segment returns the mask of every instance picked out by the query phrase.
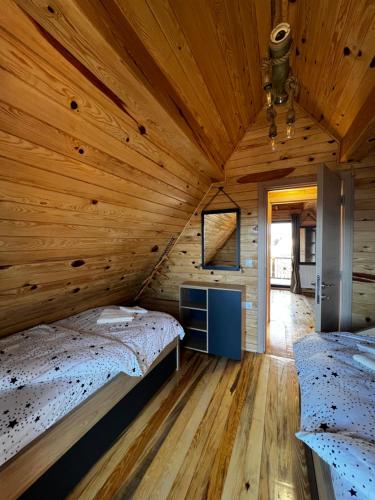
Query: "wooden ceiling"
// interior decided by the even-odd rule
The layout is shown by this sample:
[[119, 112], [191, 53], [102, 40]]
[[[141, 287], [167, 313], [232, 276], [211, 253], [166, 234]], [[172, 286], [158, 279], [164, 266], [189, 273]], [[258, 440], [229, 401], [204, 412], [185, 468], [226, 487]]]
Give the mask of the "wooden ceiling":
[[46, 39], [83, 71], [87, 77], [115, 100], [126, 113], [129, 119], [139, 126], [150, 139], [160, 143], [162, 147], [217, 180], [222, 178], [225, 162], [260, 108], [262, 101], [258, 46], [257, 15], [263, 16], [263, 7], [257, 11], [254, 3], [231, 0], [213, 3], [199, 0], [190, 1], [102, 0], [21, 0], [17, 2], [41, 28]]
[[340, 159], [347, 160], [365, 156], [374, 145], [375, 137], [375, 2], [371, 0], [297, 0], [293, 2], [282, 1], [283, 15], [292, 25], [295, 43], [291, 62], [293, 69], [301, 84], [299, 103], [322, 125], [343, 143]]
[[130, 118], [152, 138], [216, 180], [220, 179], [226, 161], [242, 136], [261, 108], [264, 99], [261, 88], [260, 60], [266, 53], [270, 28], [279, 21], [288, 21], [292, 27], [294, 42], [291, 60], [293, 70], [300, 82], [299, 103], [338, 139], [343, 141], [342, 160], [366, 154], [374, 145], [375, 69], [375, 3], [370, 0], [202, 0], [50, 0], [16, 0], [44, 31], [44, 35], [71, 59], [85, 68], [87, 75], [99, 80], [101, 84], [125, 109]]
[[300, 215], [300, 224], [302, 227], [311, 226], [316, 226], [316, 201], [308, 201], [310, 202], [305, 202], [273, 204], [272, 207], [272, 222], [281, 221], [287, 221], [291, 220], [292, 214], [296, 214]]

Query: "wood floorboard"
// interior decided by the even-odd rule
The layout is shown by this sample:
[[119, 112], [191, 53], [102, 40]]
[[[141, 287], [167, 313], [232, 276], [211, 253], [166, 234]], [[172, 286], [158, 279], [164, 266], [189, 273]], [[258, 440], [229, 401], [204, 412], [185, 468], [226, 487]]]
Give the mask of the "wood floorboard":
[[267, 334], [267, 346], [266, 350], [268, 354], [282, 357], [293, 358], [293, 343], [300, 338], [313, 331], [315, 326], [314, 315], [314, 298], [304, 295], [293, 294], [289, 290], [271, 289], [270, 314], [270, 321]]
[[182, 354], [181, 370], [173, 375], [113, 446], [81, 481], [70, 495], [70, 499], [205, 499], [310, 499], [304, 448], [295, 436], [299, 423], [299, 400], [298, 385], [293, 360], [274, 356], [246, 353], [241, 363], [184, 350]]

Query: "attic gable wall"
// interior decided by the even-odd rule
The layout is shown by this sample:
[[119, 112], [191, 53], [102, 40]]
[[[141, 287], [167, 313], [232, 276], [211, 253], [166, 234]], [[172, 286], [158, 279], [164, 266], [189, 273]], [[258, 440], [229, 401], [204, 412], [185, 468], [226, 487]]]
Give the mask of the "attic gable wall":
[[[298, 107], [295, 136], [289, 140], [283, 140], [286, 130], [280, 118], [277, 151], [271, 152], [269, 144], [264, 114], [260, 113], [255, 123], [248, 130], [227, 163], [225, 190], [241, 207], [241, 262], [243, 272], [205, 270], [200, 268], [201, 256], [200, 210], [204, 207], [216, 191], [215, 185], [211, 188], [182, 234], [169, 259], [146, 291], [145, 303], [152, 308], [152, 299], [157, 299], [158, 308], [167, 307], [170, 311], [174, 310], [173, 302], [164, 304], [158, 300], [178, 301], [179, 285], [188, 280], [246, 285], [246, 300], [252, 303], [251, 309], [246, 312], [246, 349], [252, 351], [257, 349], [257, 271], [258, 186], [257, 182], [237, 182], [249, 175], [259, 175], [281, 169], [284, 165], [292, 170], [287, 177], [296, 177], [316, 175], [319, 165], [323, 163], [333, 170], [351, 170], [354, 177], [355, 190], [353, 268], [353, 329], [359, 329], [375, 325], [375, 318], [373, 313], [375, 260], [374, 256], [375, 188], [375, 155], [369, 155], [360, 162], [341, 164], [337, 163], [339, 145], [335, 140], [326, 132], [302, 109]], [[209, 209], [230, 208], [230, 203], [225, 195], [219, 194]], [[250, 259], [253, 267], [245, 267]]]
[[[323, 131], [315, 121], [298, 106], [295, 136], [289, 140], [283, 140], [286, 135], [286, 128], [282, 119], [283, 110], [279, 110], [279, 143], [275, 152], [271, 151], [268, 136], [268, 127], [262, 111], [258, 116], [254, 124], [249, 128], [226, 164], [226, 180], [224, 184], [225, 191], [241, 207], [241, 259], [242, 271], [215, 271], [201, 269], [201, 243], [200, 212], [207, 204], [217, 190], [214, 184], [209, 191], [180, 237], [166, 264], [160, 271], [145, 292], [148, 305], [152, 305], [151, 298], [177, 301], [179, 297], [179, 285], [186, 280], [246, 285], [246, 300], [252, 303], [251, 309], [246, 311], [246, 349], [252, 351], [257, 350], [257, 274], [258, 186], [257, 182], [238, 183], [239, 179], [250, 174], [261, 174], [287, 167], [291, 169], [289, 176], [294, 177], [316, 174], [318, 167], [322, 162], [335, 169], [338, 152], [338, 144], [328, 133]], [[219, 194], [206, 209], [232, 208], [233, 206], [224, 194]], [[247, 267], [247, 261], [251, 261], [253, 267]]]

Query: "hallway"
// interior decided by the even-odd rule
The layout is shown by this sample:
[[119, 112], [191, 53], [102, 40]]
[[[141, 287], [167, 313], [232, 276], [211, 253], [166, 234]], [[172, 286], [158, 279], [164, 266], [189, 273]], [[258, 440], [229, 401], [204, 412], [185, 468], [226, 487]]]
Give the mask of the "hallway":
[[270, 320], [267, 338], [267, 345], [266, 350], [267, 354], [283, 357], [293, 358], [293, 342], [307, 334], [314, 331], [314, 298], [309, 296], [292, 294], [289, 290], [282, 290], [272, 289], [271, 294]]

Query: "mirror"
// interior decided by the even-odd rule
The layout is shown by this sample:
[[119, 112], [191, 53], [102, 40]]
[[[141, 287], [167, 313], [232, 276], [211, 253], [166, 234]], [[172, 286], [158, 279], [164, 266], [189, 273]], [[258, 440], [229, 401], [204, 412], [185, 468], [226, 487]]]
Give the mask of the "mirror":
[[315, 264], [316, 242], [316, 229], [315, 225], [310, 227], [300, 227], [300, 264]]
[[240, 209], [224, 209], [220, 210], [203, 211], [201, 216], [202, 228], [202, 268], [207, 269], [236, 270], [240, 269]]

